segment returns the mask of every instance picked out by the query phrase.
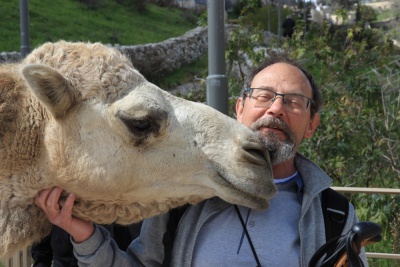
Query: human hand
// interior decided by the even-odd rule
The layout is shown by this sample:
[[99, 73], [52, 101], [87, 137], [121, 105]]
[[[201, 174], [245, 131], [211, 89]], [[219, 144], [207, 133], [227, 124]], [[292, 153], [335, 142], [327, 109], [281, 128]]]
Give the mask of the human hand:
[[92, 222], [85, 221], [81, 219], [72, 216], [72, 211], [74, 203], [76, 196], [72, 193], [68, 195], [64, 205], [61, 208], [59, 204], [59, 199], [63, 190], [63, 189], [56, 187], [53, 188], [45, 189], [39, 192], [38, 196], [35, 199], [35, 204], [41, 208], [44, 212], [49, 221], [53, 224], [63, 229], [70, 234], [75, 242], [79, 243], [84, 241], [92, 235], [94, 231], [94, 227]]

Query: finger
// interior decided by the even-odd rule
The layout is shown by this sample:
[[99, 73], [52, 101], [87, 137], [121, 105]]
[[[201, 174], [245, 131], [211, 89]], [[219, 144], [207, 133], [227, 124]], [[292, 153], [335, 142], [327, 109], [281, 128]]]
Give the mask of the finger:
[[45, 208], [45, 203], [46, 203], [49, 196], [53, 189], [54, 188], [49, 188], [41, 190], [35, 198], [34, 203], [38, 206], [42, 208]]
[[60, 210], [59, 199], [63, 190], [64, 189], [58, 188], [60, 187], [55, 187], [51, 192], [48, 198], [47, 199], [46, 204], [47, 208], [54, 209], [58, 211]]
[[56, 210], [58, 211], [53, 210], [50, 215], [52, 217], [51, 219], [52, 223], [57, 225], [67, 231], [69, 231], [67, 229], [71, 226], [72, 214], [73, 204], [74, 206], [75, 195], [73, 194], [69, 194], [64, 204], [61, 209], [62, 210]]
[[70, 215], [72, 214], [72, 210], [74, 205], [74, 202], [76, 198], [75, 194], [71, 193], [72, 194], [69, 194], [62, 208], [62, 213], [65, 214]]

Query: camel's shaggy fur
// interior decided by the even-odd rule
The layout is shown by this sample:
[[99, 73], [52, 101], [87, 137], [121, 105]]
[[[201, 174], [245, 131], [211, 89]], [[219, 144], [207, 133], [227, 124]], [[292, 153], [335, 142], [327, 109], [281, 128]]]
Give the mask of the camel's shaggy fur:
[[125, 224], [158, 214], [185, 203], [194, 203], [216, 195], [230, 202], [258, 209], [267, 207], [269, 199], [275, 192], [268, 155], [256, 137], [248, 128], [202, 104], [190, 102], [170, 95], [147, 81], [132, 66], [128, 59], [117, 51], [99, 44], [59, 42], [47, 43], [36, 49], [19, 64], [0, 65], [0, 258], [6, 258], [19, 249], [41, 239], [50, 231], [50, 225], [43, 213], [33, 202], [34, 198], [41, 189], [56, 186], [64, 188], [66, 192], [74, 192], [78, 197], [73, 211], [75, 216], [105, 224], [113, 222]]

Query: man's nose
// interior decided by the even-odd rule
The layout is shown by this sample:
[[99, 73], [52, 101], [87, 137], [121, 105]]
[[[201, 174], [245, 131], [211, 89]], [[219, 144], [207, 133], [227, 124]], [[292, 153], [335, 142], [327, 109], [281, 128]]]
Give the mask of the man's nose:
[[284, 104], [284, 100], [282, 96], [276, 96], [276, 97], [273, 102], [272, 100], [271, 106], [267, 109], [268, 114], [273, 115], [276, 117], [277, 117], [283, 114], [285, 110]]

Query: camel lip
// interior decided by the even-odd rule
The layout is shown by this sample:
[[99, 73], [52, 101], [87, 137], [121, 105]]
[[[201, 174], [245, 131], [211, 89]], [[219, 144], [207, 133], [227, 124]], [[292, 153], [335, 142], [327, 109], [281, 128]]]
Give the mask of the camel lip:
[[241, 190], [237, 188], [231, 188], [233, 192], [233, 198], [232, 195], [224, 198], [223, 199], [229, 203], [247, 207], [252, 209], [261, 210], [267, 209], [269, 206], [269, 199], [270, 198], [253, 195], [248, 192]]
[[263, 210], [268, 208], [269, 206], [269, 201], [266, 199], [258, 197], [250, 196], [244, 200], [239, 200], [241, 201], [236, 203], [232, 203], [235, 204], [257, 210]]
[[221, 185], [226, 189], [228, 189], [228, 193], [224, 192], [225, 193], [218, 196], [226, 201], [230, 203], [248, 207], [253, 209], [262, 210], [268, 208], [270, 196], [265, 192], [260, 192], [260, 190], [256, 190], [254, 185], [249, 187], [250, 190], [247, 190], [244, 186], [239, 183], [234, 183], [231, 181], [235, 181], [235, 177], [227, 172], [218, 164], [214, 163], [214, 168], [217, 172], [219, 178], [213, 181]]

